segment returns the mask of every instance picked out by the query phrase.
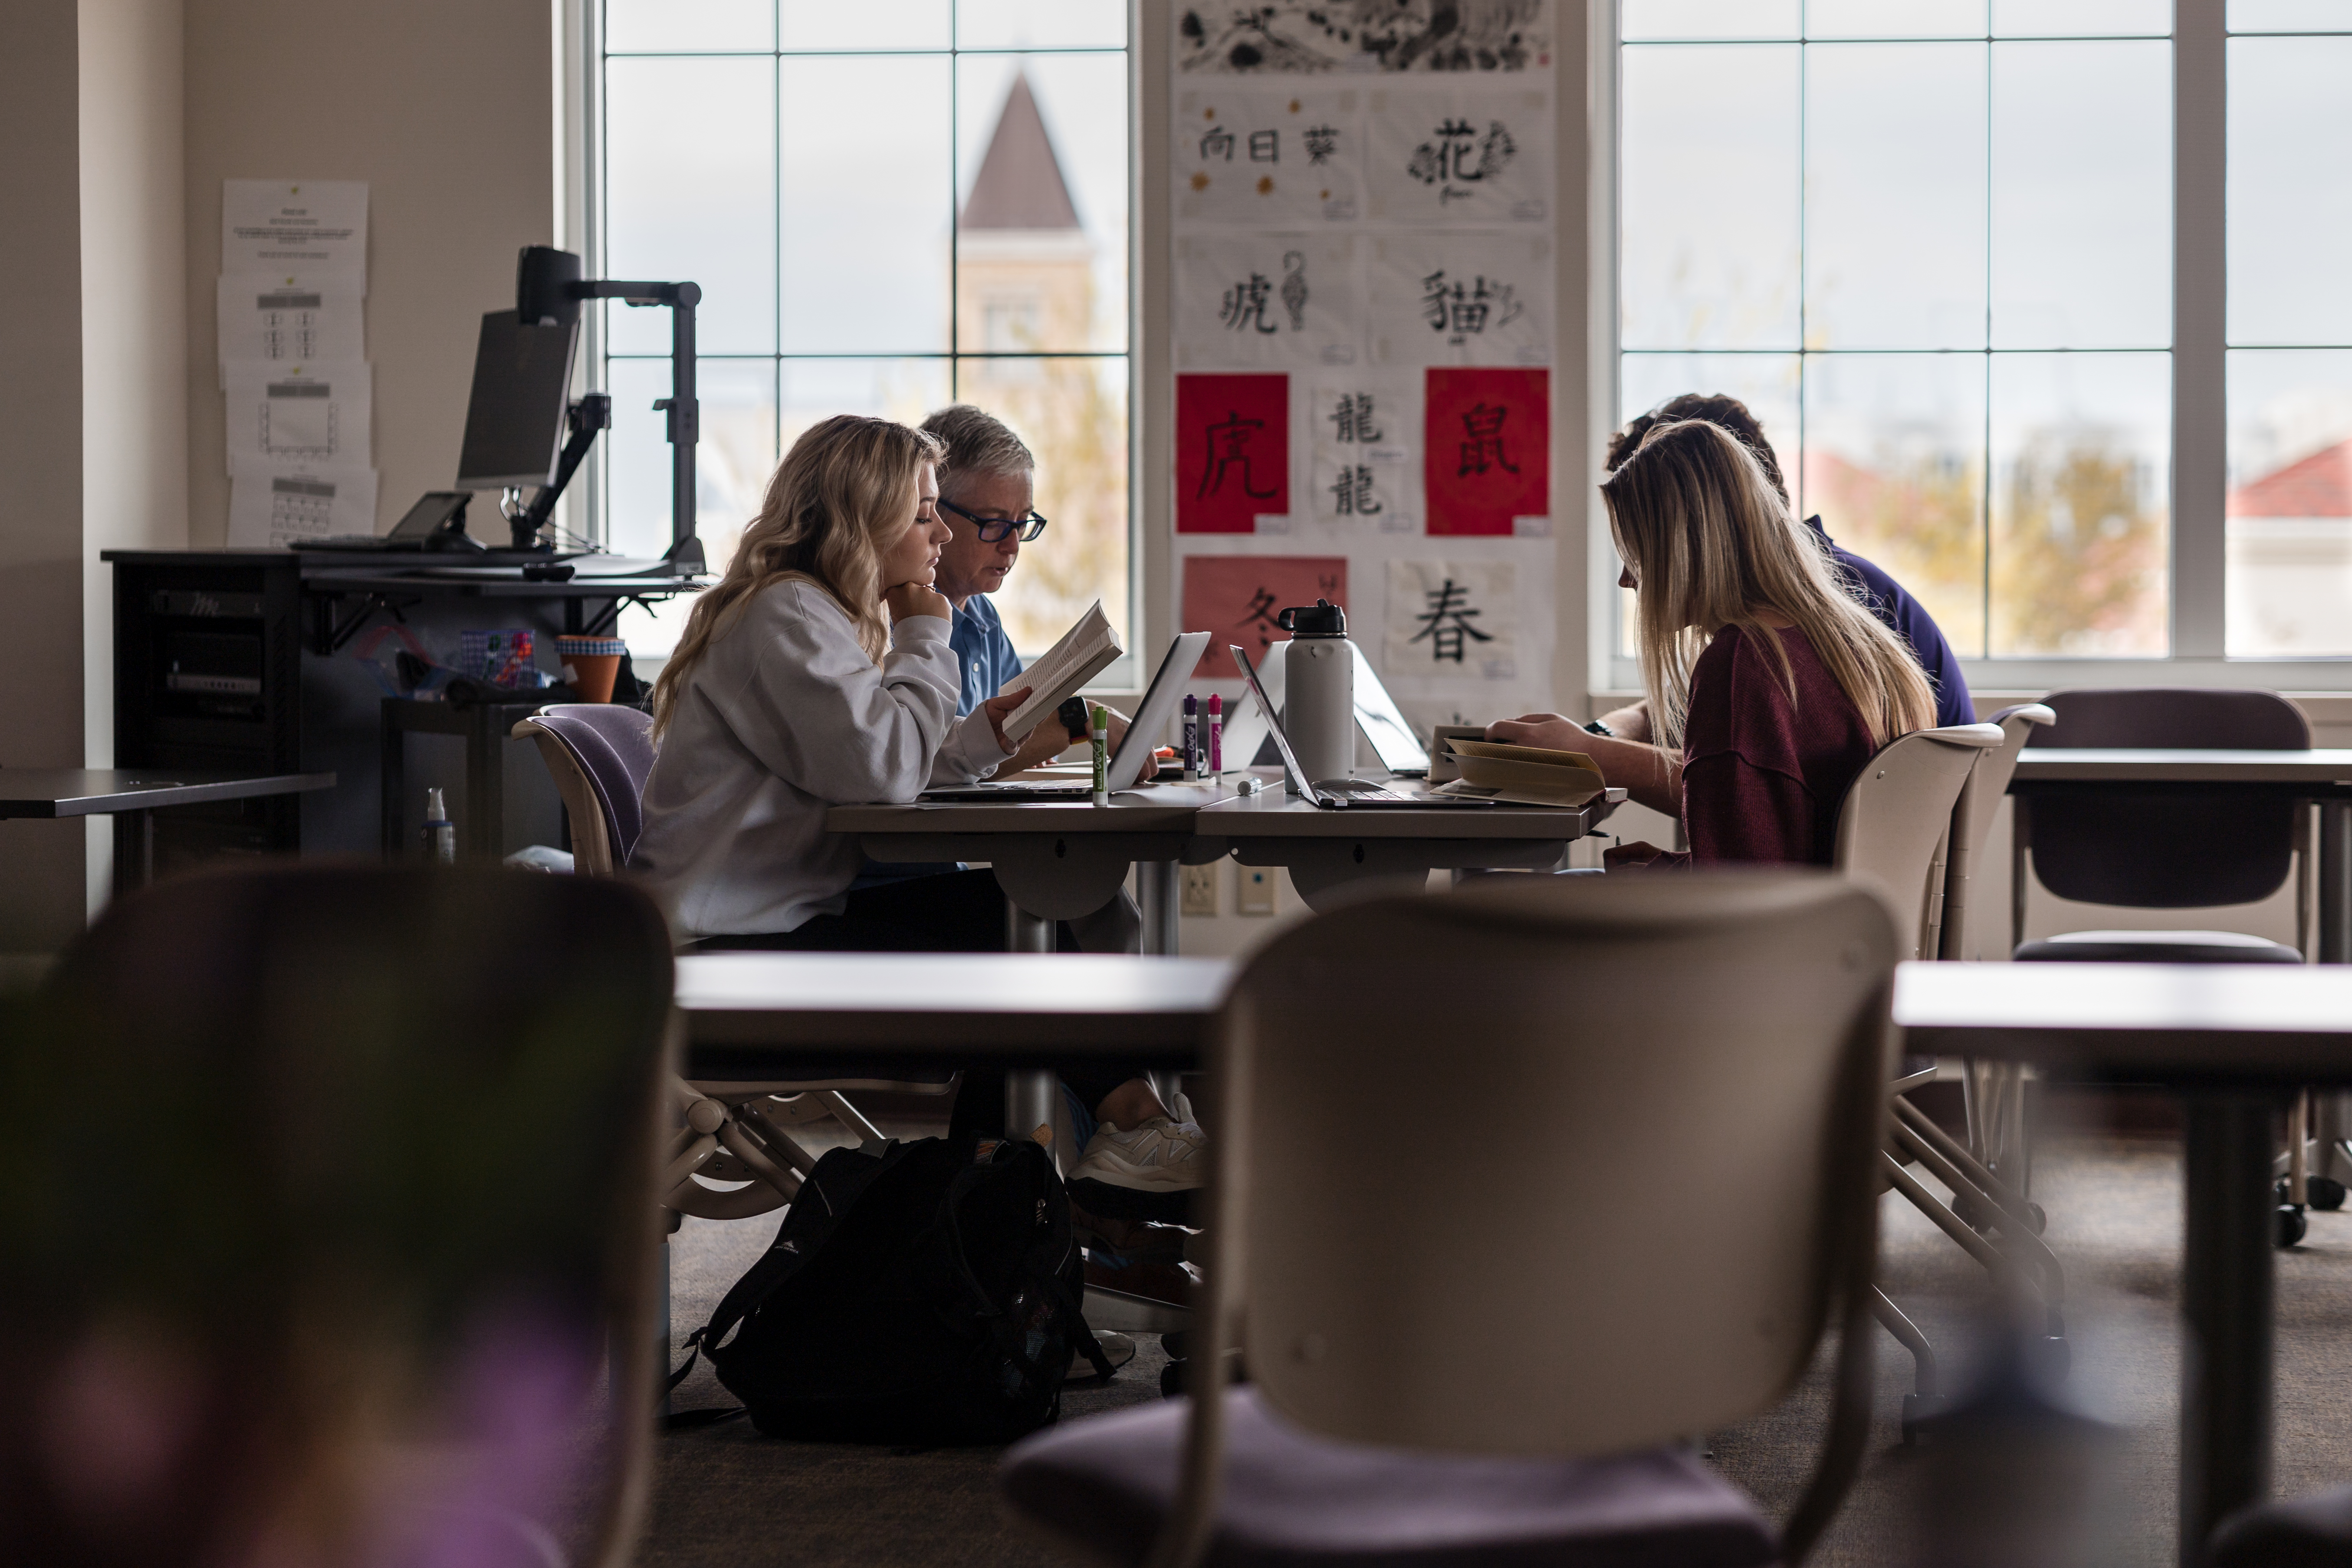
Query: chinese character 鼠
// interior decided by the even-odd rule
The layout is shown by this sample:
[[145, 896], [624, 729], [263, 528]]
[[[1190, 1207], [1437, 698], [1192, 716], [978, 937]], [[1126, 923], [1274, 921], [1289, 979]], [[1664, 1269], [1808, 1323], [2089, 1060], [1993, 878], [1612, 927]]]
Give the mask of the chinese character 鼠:
[[1507, 406], [1491, 406], [1482, 401], [1462, 416], [1466, 438], [1460, 443], [1457, 477], [1486, 473], [1496, 468], [1516, 475], [1521, 470], [1507, 460], [1501, 432], [1509, 412]]

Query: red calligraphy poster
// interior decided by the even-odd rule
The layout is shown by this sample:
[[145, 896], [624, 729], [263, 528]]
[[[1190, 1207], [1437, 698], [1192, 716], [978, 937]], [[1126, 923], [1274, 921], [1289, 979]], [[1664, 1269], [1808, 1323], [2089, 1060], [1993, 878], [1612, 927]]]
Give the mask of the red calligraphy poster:
[[1290, 637], [1274, 624], [1282, 608], [1313, 605], [1319, 596], [1344, 606], [1347, 602], [1347, 561], [1345, 557], [1195, 556], [1185, 557], [1181, 605], [1182, 629], [1210, 631], [1211, 645], [1193, 678], [1200, 679], [1239, 679], [1241, 675], [1228, 649], [1237, 644], [1249, 651], [1255, 664], [1267, 647]]
[[1538, 368], [1431, 368], [1426, 374], [1424, 458], [1428, 533], [1432, 535], [1511, 535], [1516, 517], [1549, 515], [1548, 371]]
[[1181, 374], [1177, 377], [1175, 461], [1175, 530], [1181, 533], [1254, 533], [1258, 514], [1286, 515], [1289, 510], [1289, 420], [1287, 376], [1274, 374]]

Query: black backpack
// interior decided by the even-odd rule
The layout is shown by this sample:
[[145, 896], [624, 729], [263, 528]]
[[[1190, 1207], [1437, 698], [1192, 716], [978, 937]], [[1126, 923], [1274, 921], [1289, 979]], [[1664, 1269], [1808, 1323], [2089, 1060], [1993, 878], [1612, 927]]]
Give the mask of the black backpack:
[[835, 1150], [821, 1157], [784, 1216], [772, 1247], [728, 1292], [707, 1326], [689, 1337], [763, 1433], [784, 1437], [913, 1445], [1005, 1443], [1057, 1419], [1062, 1382], [1074, 1350], [1105, 1377], [1111, 1371], [1082, 1319], [1083, 1266], [1063, 1184], [1044, 1149], [1030, 1141], [976, 1140], [968, 1136]]

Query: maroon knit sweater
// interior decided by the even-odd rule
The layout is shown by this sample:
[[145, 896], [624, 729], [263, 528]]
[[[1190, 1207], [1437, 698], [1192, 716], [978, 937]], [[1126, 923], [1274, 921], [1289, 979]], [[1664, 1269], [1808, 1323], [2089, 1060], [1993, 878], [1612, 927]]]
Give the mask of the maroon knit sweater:
[[1796, 687], [1793, 700], [1774, 658], [1737, 627], [1727, 627], [1713, 639], [1693, 669], [1682, 783], [1687, 854], [1663, 858], [1653, 865], [1744, 863], [1832, 864], [1837, 816], [1845, 791], [1876, 750], [1862, 713], [1843, 693], [1801, 629], [1780, 630]]

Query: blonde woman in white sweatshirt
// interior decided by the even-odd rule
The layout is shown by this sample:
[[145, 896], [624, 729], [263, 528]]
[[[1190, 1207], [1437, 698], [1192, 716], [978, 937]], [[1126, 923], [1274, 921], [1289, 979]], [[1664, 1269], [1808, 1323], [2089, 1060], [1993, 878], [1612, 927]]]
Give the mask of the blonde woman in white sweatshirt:
[[856, 841], [824, 832], [824, 811], [834, 804], [909, 801], [929, 784], [982, 778], [1013, 752], [1001, 726], [1025, 692], [1006, 693], [958, 720], [959, 665], [950, 645], [951, 607], [929, 584], [949, 530], [936, 513], [937, 439], [891, 421], [841, 415], [816, 425], [793, 445], [720, 582], [700, 595], [653, 696], [660, 752], [644, 794], [644, 826], [630, 868], [662, 901], [681, 938], [702, 947], [906, 951], [1002, 947], [1003, 901], [988, 871], [924, 879], [851, 896], [863, 858]]

